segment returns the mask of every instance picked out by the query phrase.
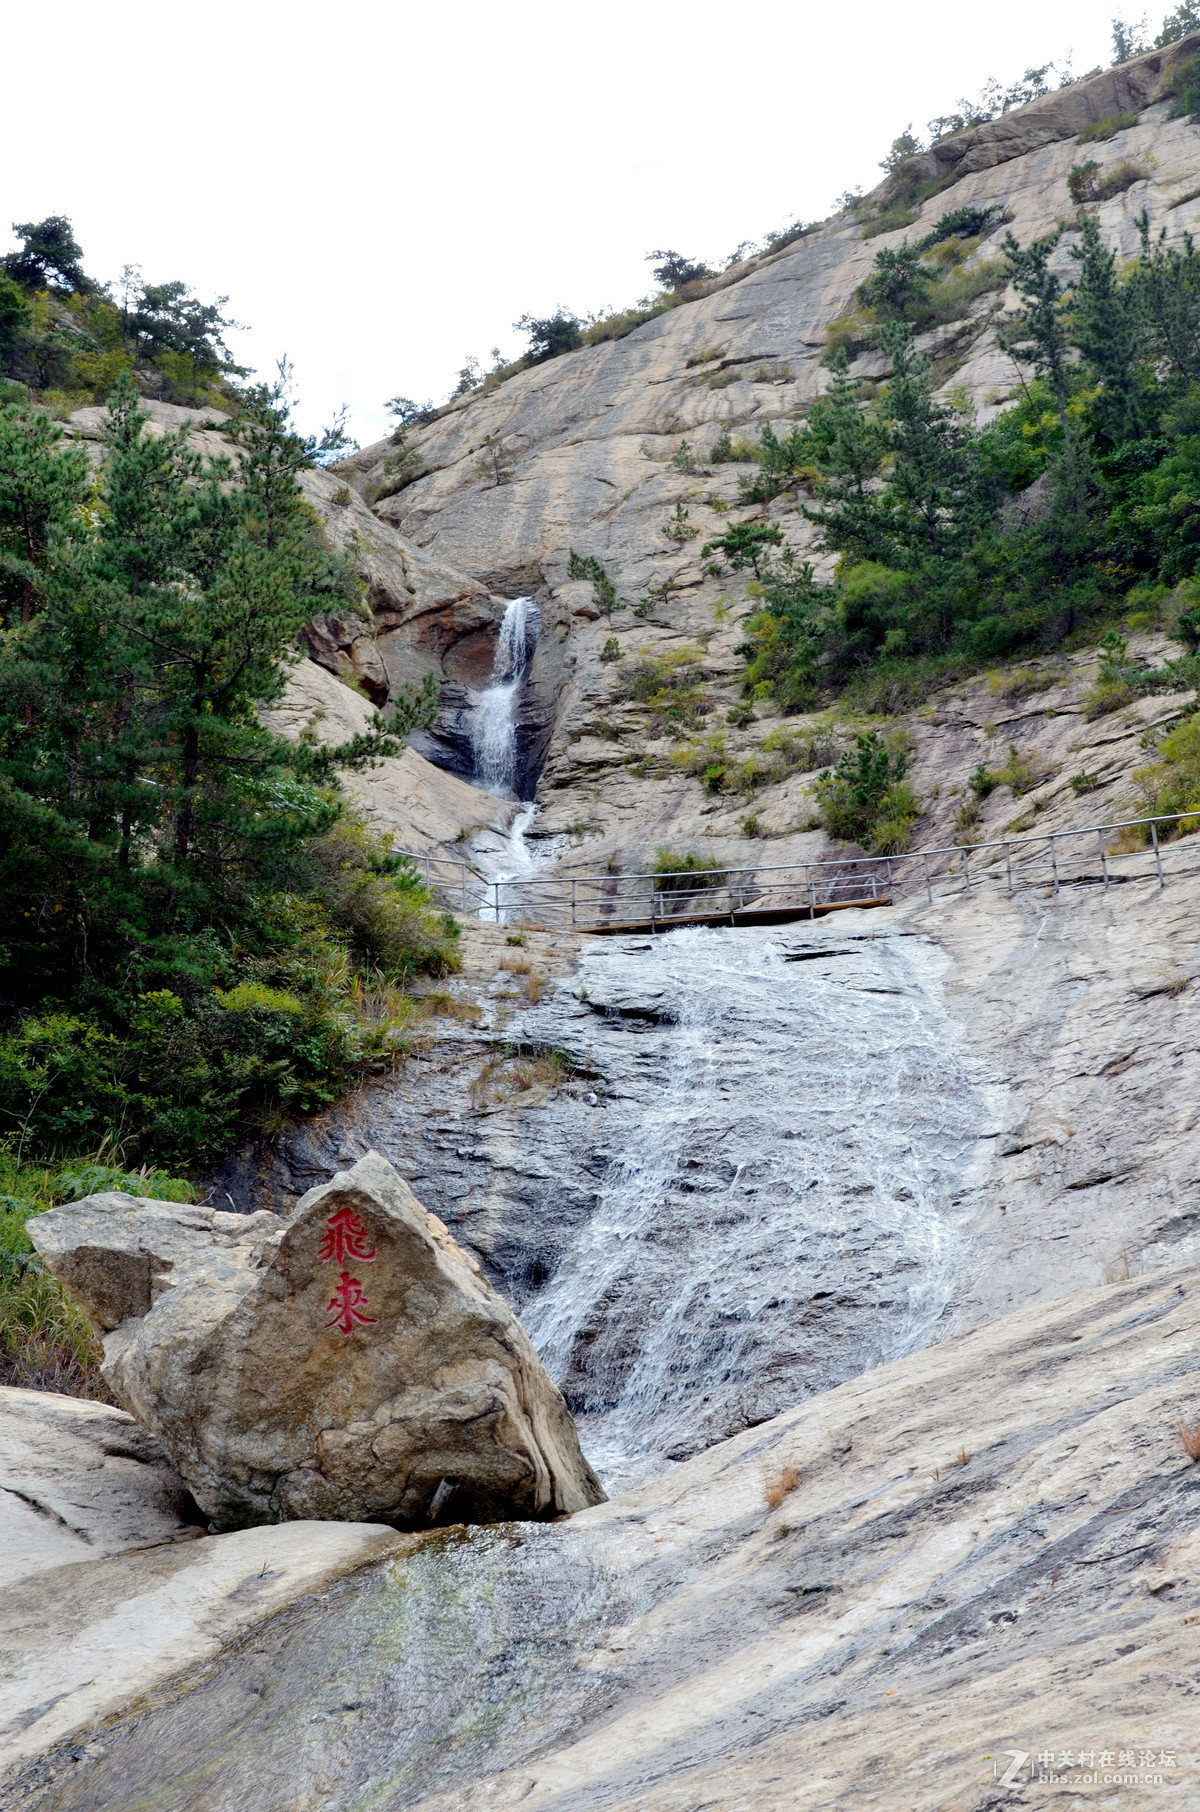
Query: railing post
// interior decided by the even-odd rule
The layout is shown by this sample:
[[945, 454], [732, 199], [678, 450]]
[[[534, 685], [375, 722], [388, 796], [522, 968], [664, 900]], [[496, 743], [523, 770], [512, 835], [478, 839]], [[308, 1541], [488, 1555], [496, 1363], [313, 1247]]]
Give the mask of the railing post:
[[810, 921], [815, 920], [815, 893], [811, 877], [811, 865], [805, 864], [805, 882], [809, 900], [810, 914]]
[[1013, 894], [1013, 884], [1011, 858], [1011, 844], [1006, 840], [1004, 845], [1005, 853], [1007, 880], [1007, 889], [1010, 896]]
[[933, 905], [933, 899], [931, 881], [931, 874], [928, 855], [926, 852], [923, 857], [925, 878], [926, 881], [928, 904]]
[[1159, 882], [1161, 891], [1165, 885], [1157, 829], [1157, 822], [1152, 820], [1151, 825], [1152, 839]]
[[571, 884], [571, 922], [573, 931], [576, 927], [577, 922], [576, 901], [576, 895], [577, 881], [573, 878]]
[[1104, 840], [1103, 831], [1098, 829], [1097, 834], [1099, 851], [1104, 879], [1104, 885], [1107, 893], [1109, 886], [1109, 877]]
[[965, 887], [968, 892], [971, 891], [971, 882], [969, 870], [969, 847], [964, 845], [962, 848], [962, 863]]
[[1054, 834], [1050, 834], [1049, 838], [1053, 881], [1053, 892], [1056, 897], [1059, 891], [1059, 879], [1056, 858], [1056, 840]]
[[886, 860], [888, 891], [889, 902], [893, 897], [893, 877], [892, 860], [889, 856]]

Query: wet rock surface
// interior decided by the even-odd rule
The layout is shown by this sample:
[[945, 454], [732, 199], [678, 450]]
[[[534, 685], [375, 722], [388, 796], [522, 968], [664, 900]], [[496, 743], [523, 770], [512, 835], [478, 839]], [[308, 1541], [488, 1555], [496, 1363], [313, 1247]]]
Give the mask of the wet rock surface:
[[[1108, 1786], [1105, 1803], [1192, 1807], [1200, 1787], [1194, 1708], [1195, 1634], [1200, 1613], [1200, 1477], [1176, 1435], [1200, 1390], [1195, 1349], [1200, 1270], [1167, 1272], [1028, 1309], [852, 1380], [565, 1524], [395, 1536], [360, 1526], [290, 1524], [61, 1570], [39, 1601], [72, 1637], [54, 1650], [26, 1620], [37, 1666], [21, 1665], [11, 1595], [0, 1610], [12, 1725], [2, 1803], [41, 1812], [193, 1812], [354, 1812], [503, 1812], [535, 1804], [552, 1812], [652, 1812], [901, 1808], [908, 1812], [983, 1812], [1002, 1804], [1082, 1799], [1058, 1758], [1091, 1752], [1096, 1771], [1129, 1776], [1116, 1757], [1151, 1754], [1155, 1788]], [[203, 1672], [173, 1664], [153, 1622], [169, 1590], [185, 1659], [207, 1647]], [[125, 1649], [97, 1669], [117, 1603]], [[362, 1542], [357, 1554], [317, 1551], [329, 1537]], [[1016, 1793], [997, 1784], [1015, 1756], [1023, 1757]], [[1037, 1781], [1047, 1751], [1062, 1785]], [[258, 1619], [247, 1603], [261, 1574]]]
[[[275, 1153], [272, 1188], [277, 1202], [365, 1142], [385, 1152], [473, 1252], [513, 1304], [581, 1424], [585, 1449], [617, 1489], [929, 1337], [963, 1270], [963, 1236], [992, 1147], [985, 1140], [995, 1087], [946, 1014], [940, 991], [944, 960], [930, 938], [874, 936], [864, 913], [848, 938], [846, 926], [744, 931], [686, 930], [655, 940], [592, 940], [574, 973], [505, 1025], [509, 1050], [558, 1053], [557, 1083], [524, 1096], [505, 1093], [507, 1070], [520, 1080], [519, 1059], [500, 1064], [496, 1098], [472, 1101], [467, 1083], [492, 1046], [478, 1032], [441, 1047], [438, 1061], [409, 1065], [389, 1087], [368, 1090], [337, 1124], [297, 1130]], [[257, 1199], [247, 1172], [227, 1183], [235, 1199]]]
[[508, 1306], [386, 1162], [371, 1154], [300, 1202], [286, 1225], [269, 1211], [243, 1216], [113, 1194], [94, 1196], [33, 1219], [29, 1232], [46, 1265], [80, 1297], [106, 1335], [103, 1374], [116, 1395], [163, 1444], [204, 1510], [219, 1528], [305, 1518], [386, 1521], [399, 1527], [568, 1514], [603, 1496], [581, 1452], [570, 1417]]

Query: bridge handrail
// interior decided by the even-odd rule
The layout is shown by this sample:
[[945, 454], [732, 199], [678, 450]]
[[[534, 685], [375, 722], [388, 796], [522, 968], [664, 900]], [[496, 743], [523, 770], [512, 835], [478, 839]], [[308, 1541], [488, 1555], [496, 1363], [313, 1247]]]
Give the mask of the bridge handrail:
[[[592, 874], [535, 874], [511, 880], [488, 879], [464, 861], [403, 851], [447, 904], [513, 918], [537, 906], [554, 910], [570, 903], [571, 923], [581, 929], [593, 921], [590, 908], [603, 906], [610, 920], [617, 905], [649, 896], [649, 916], [670, 923], [687, 900], [709, 901], [715, 915], [749, 910], [749, 895], [760, 898], [803, 889], [811, 908], [851, 902], [839, 897], [845, 887], [870, 885], [872, 899], [879, 902], [881, 881], [890, 900], [898, 878], [915, 863], [922, 867], [927, 895], [932, 902], [934, 880], [946, 880], [947, 868], [933, 865], [948, 857], [965, 888], [995, 875], [992, 863], [972, 865], [973, 859], [997, 851], [1004, 853], [1004, 873], [1012, 892], [1014, 859], [1020, 876], [1035, 849], [1048, 850], [1054, 890], [1059, 889], [1058, 845], [1070, 839], [1094, 839], [1105, 886], [1110, 883], [1109, 863], [1150, 851], [1160, 888], [1165, 882], [1159, 827], [1200, 819], [1200, 808], [1182, 812], [895, 853], [851, 855], [790, 864], [714, 863], [711, 869], [604, 871]], [[1111, 850], [1105, 840], [1119, 832], [1148, 831], [1149, 841], [1139, 849]], [[716, 898], [725, 893], [730, 906], [717, 909]]]

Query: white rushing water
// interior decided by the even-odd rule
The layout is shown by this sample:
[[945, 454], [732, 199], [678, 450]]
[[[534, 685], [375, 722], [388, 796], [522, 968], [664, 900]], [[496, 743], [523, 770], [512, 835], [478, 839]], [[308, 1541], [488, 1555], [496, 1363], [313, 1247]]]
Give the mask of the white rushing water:
[[[500, 798], [518, 799], [519, 771], [518, 724], [520, 698], [536, 644], [538, 629], [538, 609], [530, 597], [513, 599], [506, 608], [497, 641], [490, 684], [477, 695], [471, 711], [470, 738], [473, 761], [472, 783]], [[515, 913], [506, 896], [505, 884], [529, 878], [553, 858], [549, 849], [533, 850], [525, 839], [538, 811], [533, 800], [523, 801], [504, 837], [482, 832], [472, 843], [472, 854], [485, 877], [495, 884], [495, 893], [479, 915], [490, 922], [507, 922]]]
[[815, 960], [788, 961], [786, 931], [686, 929], [638, 947], [630, 939], [584, 960], [583, 977], [591, 1009], [602, 1003], [636, 1066], [604, 1114], [605, 1165], [597, 1207], [546, 1284], [521, 1314], [548, 1369], [575, 1407], [586, 1452], [611, 1491], [630, 1487], [710, 1442], [926, 1341], [952, 1292], [964, 1245], [958, 1199], [967, 1193], [988, 1091], [942, 1008], [937, 980], [945, 961], [927, 940], [896, 936], [852, 942], [797, 926], [791, 943], [830, 948]]
[[511, 601], [506, 608], [496, 644], [491, 683], [477, 695], [471, 712], [470, 737], [473, 761], [472, 783], [500, 798], [517, 798], [518, 766], [517, 723], [519, 697], [536, 643], [539, 613], [531, 598], [523, 597]]

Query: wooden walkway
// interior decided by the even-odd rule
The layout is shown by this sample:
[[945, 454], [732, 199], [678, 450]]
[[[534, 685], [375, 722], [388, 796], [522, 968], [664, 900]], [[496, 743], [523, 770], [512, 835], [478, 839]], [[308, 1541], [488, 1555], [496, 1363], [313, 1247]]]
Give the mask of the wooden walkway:
[[581, 936], [654, 933], [690, 926], [748, 926], [776, 924], [813, 919], [836, 911], [886, 906], [893, 904], [890, 894], [871, 897], [815, 903], [792, 903], [769, 907], [754, 906], [722, 912], [675, 914], [666, 913], [641, 919], [597, 924], [577, 928]]

